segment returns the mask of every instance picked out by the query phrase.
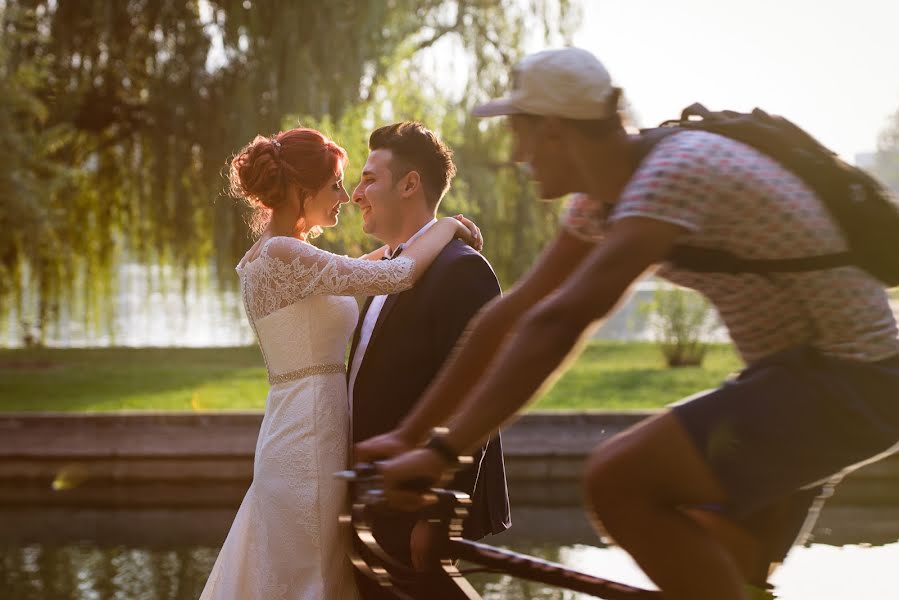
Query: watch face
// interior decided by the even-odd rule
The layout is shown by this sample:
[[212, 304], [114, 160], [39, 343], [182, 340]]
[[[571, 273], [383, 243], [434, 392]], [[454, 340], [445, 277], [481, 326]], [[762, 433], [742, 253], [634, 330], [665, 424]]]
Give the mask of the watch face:
[[436, 432], [427, 443], [425, 447], [437, 453], [442, 458], [451, 464], [455, 464], [459, 462], [459, 458], [456, 452], [455, 452], [450, 448], [442, 434]]

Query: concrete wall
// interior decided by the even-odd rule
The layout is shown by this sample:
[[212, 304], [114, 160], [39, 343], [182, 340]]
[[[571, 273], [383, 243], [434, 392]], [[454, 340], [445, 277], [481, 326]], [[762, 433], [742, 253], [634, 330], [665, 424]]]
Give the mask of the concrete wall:
[[[28, 413], [0, 414], [0, 507], [117, 508], [171, 508], [236, 509], [251, 479], [254, 447], [261, 420], [261, 412], [208, 413], [52, 414]], [[579, 480], [585, 457], [596, 444], [653, 412], [527, 413], [503, 433], [511, 499], [515, 505], [566, 507], [581, 505]], [[831, 503], [868, 507], [899, 505], [899, 455], [858, 470], [842, 483]]]

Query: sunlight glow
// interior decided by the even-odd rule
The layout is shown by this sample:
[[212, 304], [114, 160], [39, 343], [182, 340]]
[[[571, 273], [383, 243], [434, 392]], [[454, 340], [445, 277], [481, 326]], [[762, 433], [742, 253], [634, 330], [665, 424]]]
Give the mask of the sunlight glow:
[[88, 473], [85, 466], [78, 464], [64, 465], [56, 474], [51, 484], [51, 488], [55, 491], [63, 491], [70, 490], [79, 486], [88, 479]]
[[588, 0], [584, 2], [584, 18], [573, 42], [595, 53], [603, 61], [632, 104], [642, 126], [647, 127], [677, 116], [683, 107], [698, 101], [713, 110], [728, 109], [746, 110], [756, 106], [794, 121], [851, 163], [859, 153], [876, 151], [878, 133], [887, 125], [887, 118], [899, 109], [899, 39], [894, 30], [899, 18], [899, 3], [876, 0], [857, 0], [853, 2], [822, 2], [818, 0], [757, 0], [751, 3], [728, 0]]

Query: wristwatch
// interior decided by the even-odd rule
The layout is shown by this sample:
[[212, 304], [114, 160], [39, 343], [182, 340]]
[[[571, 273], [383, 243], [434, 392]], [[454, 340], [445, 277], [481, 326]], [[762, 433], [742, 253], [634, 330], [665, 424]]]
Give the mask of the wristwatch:
[[431, 436], [425, 444], [424, 448], [432, 450], [445, 461], [449, 464], [454, 466], [459, 464], [473, 462], [470, 456], [461, 456], [453, 449], [450, 446], [446, 440], [446, 436], [450, 431], [445, 427], [434, 427], [431, 432]]

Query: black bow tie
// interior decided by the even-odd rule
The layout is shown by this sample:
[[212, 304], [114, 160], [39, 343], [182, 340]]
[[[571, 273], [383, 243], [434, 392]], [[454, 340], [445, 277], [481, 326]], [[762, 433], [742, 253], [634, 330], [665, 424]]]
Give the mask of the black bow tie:
[[397, 249], [391, 256], [384, 256], [379, 260], [391, 260], [398, 257], [402, 252], [404, 248], [401, 244]]

